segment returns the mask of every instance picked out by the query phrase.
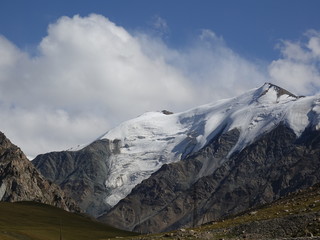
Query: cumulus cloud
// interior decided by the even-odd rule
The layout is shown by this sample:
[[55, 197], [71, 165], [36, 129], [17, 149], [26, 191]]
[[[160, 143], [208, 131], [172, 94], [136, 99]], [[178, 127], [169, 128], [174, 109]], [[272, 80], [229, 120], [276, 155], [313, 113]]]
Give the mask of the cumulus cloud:
[[[93, 14], [87, 17], [62, 17], [48, 27], [48, 33], [39, 44], [37, 54], [32, 56], [18, 48], [4, 37], [0, 37], [0, 129], [15, 143], [21, 147], [30, 156], [49, 151], [66, 149], [93, 140], [107, 130], [123, 121], [149, 111], [166, 109], [174, 111], [182, 111], [195, 106], [227, 97], [232, 97], [244, 91], [263, 84], [266, 80], [266, 73], [262, 67], [243, 58], [227, 47], [223, 39], [210, 30], [202, 30], [194, 41], [181, 49], [171, 49], [160, 37], [141, 32], [130, 33], [101, 15]], [[319, 44], [317, 36], [313, 34], [314, 40], [310, 41], [308, 47], [318, 57]], [[164, 20], [158, 19], [158, 27], [164, 29], [168, 27]], [[270, 69], [274, 72], [278, 62], [274, 62]], [[281, 74], [273, 74], [275, 78]]]
[[282, 54], [281, 58], [272, 62], [269, 67], [269, 71], [272, 81], [286, 88], [290, 89], [298, 94], [305, 95], [313, 94], [319, 91], [320, 87], [320, 33], [314, 30], [310, 30], [305, 35], [305, 39], [302, 41], [296, 41], [296, 42], [285, 40], [281, 42], [278, 46]]

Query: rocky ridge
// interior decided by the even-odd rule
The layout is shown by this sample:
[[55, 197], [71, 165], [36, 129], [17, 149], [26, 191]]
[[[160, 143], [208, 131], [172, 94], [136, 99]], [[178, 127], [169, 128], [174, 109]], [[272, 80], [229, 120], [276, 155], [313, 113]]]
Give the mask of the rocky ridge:
[[26, 157], [22, 151], [8, 140], [3, 133], [0, 132], [0, 200], [3, 201], [13, 202], [20, 201], [35, 201], [55, 206], [65, 210], [78, 212], [80, 210], [76, 203], [70, 198], [55, 184], [46, 180]]

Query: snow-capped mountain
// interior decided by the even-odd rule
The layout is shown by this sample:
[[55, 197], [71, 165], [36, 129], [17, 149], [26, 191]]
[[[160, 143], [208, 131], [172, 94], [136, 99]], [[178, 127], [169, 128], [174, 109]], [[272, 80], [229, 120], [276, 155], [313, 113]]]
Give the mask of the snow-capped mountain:
[[[299, 137], [310, 121], [319, 128], [319, 119], [308, 119], [308, 113], [313, 113], [318, 116], [320, 112], [320, 97], [299, 98], [288, 92], [282, 91], [279, 87], [267, 83], [263, 87], [252, 90], [238, 97], [198, 107], [181, 113], [166, 115], [161, 112], [148, 112], [137, 118], [124, 122], [104, 135], [100, 139], [118, 140], [120, 144], [120, 154], [112, 155], [108, 161], [110, 172], [106, 182], [106, 187], [111, 190], [111, 194], [106, 199], [107, 203], [113, 206], [130, 192], [132, 188], [155, 172], [164, 164], [181, 160], [187, 155], [198, 151], [206, 145], [218, 134], [224, 133], [236, 128], [240, 130], [239, 140], [229, 153], [229, 155], [236, 151], [240, 151], [262, 134], [270, 131], [281, 122], [286, 122]], [[209, 174], [215, 169], [211, 169], [203, 173]]]
[[[134, 119], [125, 122], [110, 130], [97, 141], [79, 150], [40, 155], [33, 162], [38, 169], [47, 177], [72, 193], [86, 211], [96, 216], [114, 206], [131, 192], [133, 188], [159, 170], [163, 165], [180, 161], [198, 152], [218, 137], [237, 128], [239, 134], [236, 141], [228, 151], [225, 157], [212, 163], [212, 159], [203, 160], [201, 169], [197, 174], [197, 179], [210, 175], [234, 154], [239, 153], [262, 136], [276, 128], [280, 124], [284, 124], [294, 132], [297, 137], [301, 136], [305, 129], [311, 126], [318, 131], [320, 124], [320, 96], [299, 97], [273, 84], [267, 83], [261, 87], [251, 90], [237, 97], [220, 101], [195, 108], [181, 113], [167, 114], [167, 111], [159, 112], [148, 112]], [[99, 150], [93, 148], [94, 144], [99, 146]], [[85, 188], [80, 187], [84, 184]]]
[[186, 116], [190, 116], [191, 123], [198, 122], [194, 125], [190, 124], [188, 129], [198, 126], [194, 132], [194, 145], [181, 160], [164, 165], [147, 179], [138, 184], [131, 192], [107, 213], [98, 218], [102, 221], [123, 229], [140, 232], [152, 232], [167, 231], [183, 227], [188, 227], [203, 224], [231, 214], [236, 214], [252, 207], [271, 202], [287, 194], [313, 185], [320, 182], [320, 165], [319, 96], [305, 97], [298, 97], [272, 84], [266, 84], [262, 87], [254, 90], [235, 98], [200, 107], [177, 115], [178, 123], [188, 123]]

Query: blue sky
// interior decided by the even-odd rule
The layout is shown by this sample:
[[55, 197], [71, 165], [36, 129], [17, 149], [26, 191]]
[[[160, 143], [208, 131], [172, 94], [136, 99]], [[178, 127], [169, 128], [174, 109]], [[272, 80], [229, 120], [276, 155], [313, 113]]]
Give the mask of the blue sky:
[[92, 1], [0, 0], [0, 129], [30, 156], [49, 151], [65, 149], [91, 141], [106, 131], [122, 122], [148, 111], [168, 110], [178, 112], [200, 105], [236, 96], [250, 89], [259, 87], [267, 81], [277, 84], [298, 95], [308, 95], [320, 93], [320, 1], [274, 0], [226, 0], [222, 1], [206, 0], [162, 0], [157, 1], [137, 0]]
[[305, 31], [309, 29], [319, 29], [319, 16], [320, 2], [316, 0], [273, 0], [267, 1], [245, 0], [219, 0], [203, 0], [199, 1], [193, 0], [164, 0], [160, 1], [140, 0], [135, 1], [127, 0], [108, 1], [97, 0], [93, 1], [81, 0], [56, 1], [36, 0], [27, 1], [17, 0], [2, 0], [0, 11], [0, 33], [22, 48], [33, 46], [39, 42], [46, 34], [48, 24], [52, 23], [62, 16], [71, 16], [78, 14], [85, 16], [91, 13], [102, 14], [118, 25], [125, 27], [128, 31], [141, 30], [149, 31], [154, 17], [160, 17], [166, 21], [169, 29], [166, 38], [169, 45], [178, 48], [186, 44], [202, 29], [210, 29], [218, 35], [223, 37], [230, 48], [249, 57], [253, 57], [270, 60], [275, 58], [280, 53], [273, 48], [279, 39], [300, 39]]

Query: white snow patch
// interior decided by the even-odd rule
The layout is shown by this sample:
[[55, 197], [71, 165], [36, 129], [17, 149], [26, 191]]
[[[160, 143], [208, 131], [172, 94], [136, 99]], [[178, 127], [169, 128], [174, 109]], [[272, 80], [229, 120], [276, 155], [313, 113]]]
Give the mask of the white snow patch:
[[1, 184], [0, 191], [0, 201], [1, 201], [6, 191], [6, 187], [7, 187], [5, 183], [4, 182]]
[[295, 102], [289, 107], [283, 110], [286, 110], [286, 119], [285, 119], [290, 128], [294, 131], [297, 136], [300, 136], [305, 129], [309, 124], [310, 123], [308, 115], [312, 111], [312, 107], [313, 103], [316, 99], [315, 97], [304, 97], [306, 98], [302, 98]]

